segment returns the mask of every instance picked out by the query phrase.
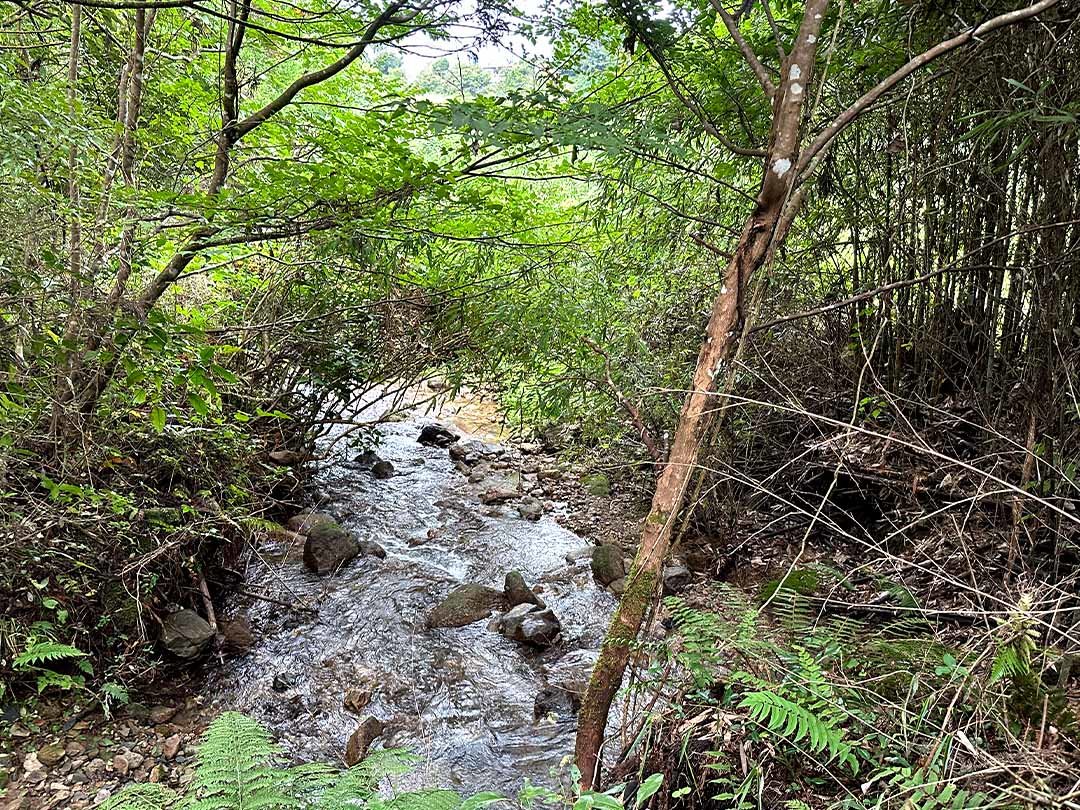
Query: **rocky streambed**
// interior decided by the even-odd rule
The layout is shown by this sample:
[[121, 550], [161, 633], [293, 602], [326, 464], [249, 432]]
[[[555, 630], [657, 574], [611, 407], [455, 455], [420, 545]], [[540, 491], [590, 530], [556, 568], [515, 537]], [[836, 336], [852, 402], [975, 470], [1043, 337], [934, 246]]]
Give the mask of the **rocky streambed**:
[[436, 417], [416, 411], [406, 419], [378, 426], [375, 446], [362, 451], [331, 434], [320, 449], [312, 505], [249, 554], [243, 583], [219, 622], [220, 645], [201, 613], [189, 608], [165, 616], [160, 640], [171, 666], [153, 688], [111, 717], [90, 709], [74, 715], [61, 703], [42, 703], [36, 721], [11, 725], [12, 752], [0, 752], [0, 809], [93, 808], [127, 782], [160, 782], [180, 789], [191, 780], [198, 738], [212, 718], [225, 709], [246, 712], [264, 723], [294, 760], [352, 763], [370, 747], [408, 748], [423, 759], [416, 773], [394, 782], [398, 787], [445, 786], [466, 794], [488, 789], [512, 795], [526, 782], [553, 785], [566, 776], [565, 761], [572, 750], [578, 704], [620, 589], [626, 564], [622, 548], [593, 544], [561, 524], [574, 525], [594, 538], [634, 536], [627, 508], [613, 508], [604, 481], [582, 481], [534, 445], [501, 445], [476, 414], [476, 402], [466, 402], [457, 414], [445, 410]]
[[[344, 762], [357, 758], [368, 745], [409, 748], [424, 759], [411, 783], [453, 787], [465, 793], [482, 790], [516, 791], [526, 779], [548, 785], [573, 745], [576, 703], [594, 660], [616, 598], [593, 577], [593, 547], [555, 521], [563, 507], [553, 498], [560, 473], [543, 457], [481, 440], [456, 426], [416, 414], [403, 421], [381, 425], [374, 451], [359, 452], [340, 441], [320, 466], [314, 512], [297, 516], [275, 546], [263, 548], [249, 563], [245, 589], [259, 595], [246, 611], [255, 639], [245, 654], [227, 660], [207, 678], [206, 695], [213, 709], [245, 711], [269, 726], [292, 757]], [[622, 559], [613, 558], [601, 581], [621, 572]]]

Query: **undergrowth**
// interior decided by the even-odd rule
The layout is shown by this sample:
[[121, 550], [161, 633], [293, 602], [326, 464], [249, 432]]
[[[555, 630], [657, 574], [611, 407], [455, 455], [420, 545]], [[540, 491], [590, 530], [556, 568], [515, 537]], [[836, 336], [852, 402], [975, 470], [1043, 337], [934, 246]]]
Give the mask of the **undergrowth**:
[[[253, 719], [238, 713], [223, 713], [210, 725], [199, 748], [194, 778], [182, 794], [160, 784], [131, 784], [101, 806], [101, 810], [357, 810], [476, 810], [492, 804], [505, 805], [508, 801], [496, 793], [484, 792], [465, 799], [453, 791], [436, 788], [395, 792], [392, 778], [408, 773], [418, 758], [403, 750], [381, 750], [370, 753], [356, 765], [346, 769], [320, 764], [287, 765], [280, 747], [272, 742], [267, 731]], [[526, 784], [515, 801], [521, 807], [570, 804], [577, 810], [623, 810], [625, 786], [620, 785], [605, 792], [563, 795], [549, 789]], [[628, 795], [627, 807], [643, 807], [661, 787], [661, 777], [653, 774]]]
[[647, 722], [633, 746], [639, 768], [667, 772], [683, 805], [734, 808], [843, 808], [847, 810], [1020, 807], [1051, 801], [1075, 759], [1074, 723], [1057, 688], [1043, 679], [1037, 661], [1054, 661], [1054, 650], [1037, 650], [1029, 607], [1023, 602], [986, 635], [966, 635], [963, 643], [941, 640], [921, 618], [890, 618], [874, 623], [829, 614], [797, 591], [781, 587], [766, 608], [729, 585], [718, 585], [712, 611], [691, 606], [676, 597], [666, 600], [679, 636], [676, 644], [659, 650], [659, 662], [641, 688], [661, 690], [673, 705]]

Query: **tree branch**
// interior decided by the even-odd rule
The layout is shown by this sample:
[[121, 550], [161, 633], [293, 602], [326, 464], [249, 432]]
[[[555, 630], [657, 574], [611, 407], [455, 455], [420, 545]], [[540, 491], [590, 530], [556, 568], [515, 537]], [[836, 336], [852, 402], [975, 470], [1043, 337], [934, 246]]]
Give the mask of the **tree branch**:
[[861, 115], [869, 109], [883, 96], [912, 74], [942, 56], [998, 29], [1027, 20], [1056, 5], [1060, 0], [1041, 0], [1031, 6], [998, 15], [951, 38], [935, 45], [909, 61], [857, 100], [833, 120], [802, 153], [797, 168], [799, 180], [803, 179], [812, 160]]
[[738, 24], [724, 7], [721, 0], [708, 0], [717, 12], [746, 61], [755, 74], [766, 95], [772, 100], [775, 93], [775, 87], [770, 78], [766, 69], [739, 31]]
[[661, 465], [663, 461], [663, 454], [658, 444], [645, 424], [639, 409], [627, 399], [615, 383], [610, 372], [611, 361], [608, 353], [594, 341], [586, 336], [582, 336], [581, 340], [604, 360], [604, 372], [607, 384], [611, 391], [613, 397], [628, 415], [648, 453], [656, 465]]

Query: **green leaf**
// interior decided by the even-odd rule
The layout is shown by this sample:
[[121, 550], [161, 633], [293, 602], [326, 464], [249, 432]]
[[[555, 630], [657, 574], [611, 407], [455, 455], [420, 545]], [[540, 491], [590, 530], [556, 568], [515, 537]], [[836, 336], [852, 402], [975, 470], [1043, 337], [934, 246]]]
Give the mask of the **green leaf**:
[[188, 393], [188, 401], [192, 408], [199, 416], [204, 417], [206, 416], [209, 410], [208, 403], [201, 397], [194, 393]]
[[651, 775], [639, 786], [635, 801], [635, 807], [640, 807], [659, 790], [663, 781], [663, 774], [656, 773]]
[[150, 415], [150, 421], [155, 430], [159, 433], [163, 432], [166, 422], [166, 412], [161, 406], [157, 405], [152, 408]]

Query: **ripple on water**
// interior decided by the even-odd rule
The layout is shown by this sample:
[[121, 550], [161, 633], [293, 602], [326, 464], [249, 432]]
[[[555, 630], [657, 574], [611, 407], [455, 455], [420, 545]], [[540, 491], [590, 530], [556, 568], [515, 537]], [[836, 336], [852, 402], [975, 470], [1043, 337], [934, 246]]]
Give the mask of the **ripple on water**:
[[[525, 780], [552, 784], [551, 772], [573, 748], [574, 721], [534, 720], [534, 699], [545, 684], [544, 668], [559, 671], [553, 655], [538, 656], [488, 629], [485, 621], [462, 628], [425, 630], [426, 613], [454, 586], [465, 581], [500, 587], [506, 571], [517, 568], [530, 583], [545, 582], [543, 597], [564, 623], [564, 648], [589, 663], [592, 659], [573, 650], [598, 648], [615, 600], [593, 584], [586, 561], [568, 568], [565, 556], [586, 542], [546, 517], [537, 522], [522, 521], [511, 509], [505, 516], [490, 516], [478, 500], [479, 489], [453, 468], [446, 450], [421, 446], [416, 441], [422, 418], [381, 426], [379, 455], [395, 464], [396, 476], [379, 481], [344, 457], [325, 463], [316, 480], [327, 501], [319, 505], [360, 538], [374, 539], [387, 549], [388, 559], [360, 558], [332, 577], [317, 578], [296, 562], [251, 566], [249, 588], [286, 601], [299, 597], [316, 609], [316, 615], [291, 612], [266, 602], [255, 602], [250, 616], [262, 635], [247, 655], [229, 661], [209, 678], [209, 692], [219, 707], [248, 712], [269, 726], [292, 757], [327, 761], [339, 761], [358, 719], [342, 709], [342, 696], [349, 687], [369, 688], [375, 693], [367, 711], [385, 721], [384, 745], [411, 749], [426, 760], [408, 783], [454, 787], [464, 792], [494, 789], [513, 794]], [[295, 677], [295, 685], [279, 695], [271, 683], [279, 672]]]

